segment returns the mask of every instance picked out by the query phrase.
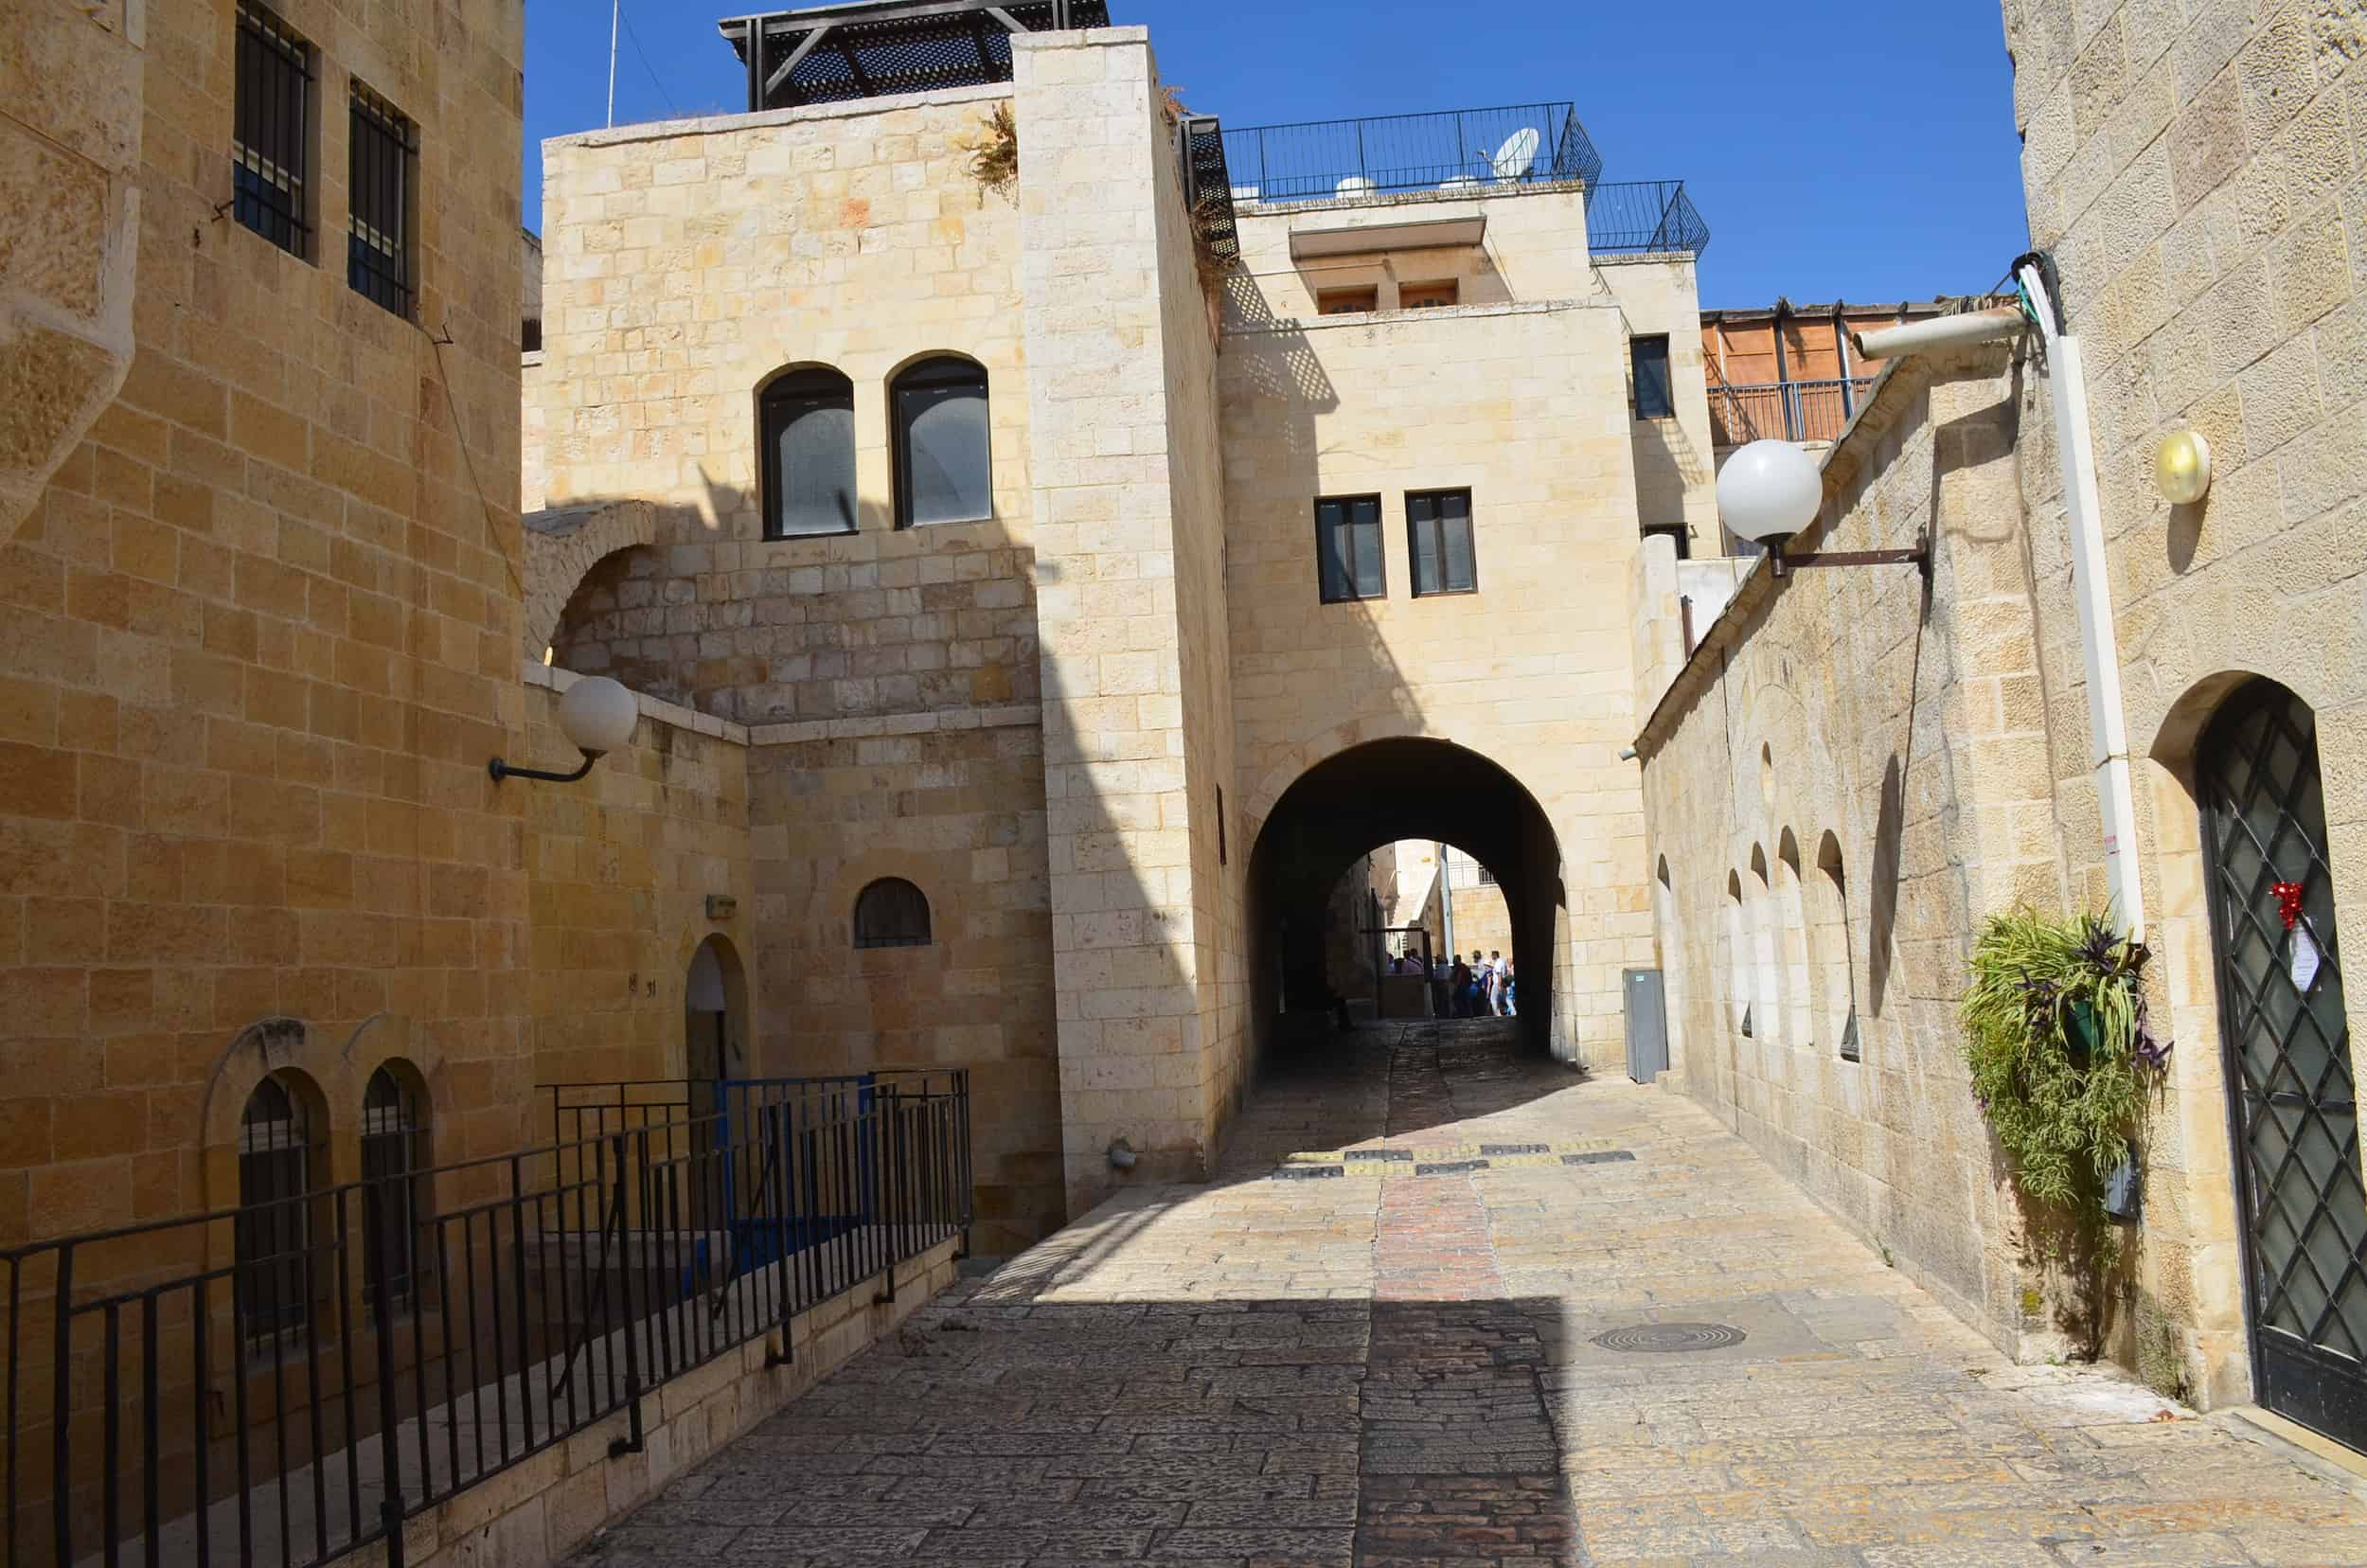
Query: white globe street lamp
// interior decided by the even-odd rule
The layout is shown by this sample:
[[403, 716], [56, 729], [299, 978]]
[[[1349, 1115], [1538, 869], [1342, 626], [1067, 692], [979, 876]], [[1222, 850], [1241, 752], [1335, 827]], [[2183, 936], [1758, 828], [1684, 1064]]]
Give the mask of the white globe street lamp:
[[630, 743], [638, 720], [638, 703], [632, 692], [611, 678], [593, 676], [577, 679], [561, 696], [557, 716], [562, 735], [583, 754], [582, 765], [571, 774], [512, 766], [497, 756], [488, 763], [489, 774], [496, 783], [510, 776], [571, 783], [585, 776], [598, 757]]
[[1721, 522], [1732, 534], [1768, 546], [1771, 577], [1782, 579], [1791, 568], [1910, 563], [1917, 566], [1928, 585], [1931, 568], [1927, 536], [1921, 536], [1913, 550], [1822, 552], [1788, 557], [1785, 543], [1815, 523], [1823, 505], [1823, 476], [1816, 462], [1799, 444], [1778, 439], [1758, 439], [1734, 452], [1717, 476], [1716, 492]]

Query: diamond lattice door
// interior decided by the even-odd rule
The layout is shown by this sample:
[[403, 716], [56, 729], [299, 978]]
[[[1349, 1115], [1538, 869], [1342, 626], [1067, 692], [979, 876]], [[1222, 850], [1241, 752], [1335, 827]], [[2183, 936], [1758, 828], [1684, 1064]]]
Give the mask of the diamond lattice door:
[[2199, 754], [2218, 987], [2234, 1138], [2257, 1398], [2262, 1404], [2352, 1446], [2367, 1448], [2367, 1185], [2362, 1187], [2358, 1109], [2344, 1011], [2314, 717], [2307, 705], [2283, 687], [2261, 680], [2237, 692], [2207, 734]]

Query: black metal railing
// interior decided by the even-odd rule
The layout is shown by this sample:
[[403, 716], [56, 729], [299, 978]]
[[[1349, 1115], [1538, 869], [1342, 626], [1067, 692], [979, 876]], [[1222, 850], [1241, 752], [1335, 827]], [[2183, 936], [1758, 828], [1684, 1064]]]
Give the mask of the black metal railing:
[[1682, 180], [1591, 185], [1586, 193], [1589, 250], [1593, 254], [1702, 253], [1710, 240], [1709, 226], [1688, 198]]
[[1564, 102], [1229, 129], [1222, 133], [1223, 158], [1241, 201], [1288, 202], [1430, 188], [1480, 190], [1504, 185], [1596, 179], [1603, 162], [1569, 102]]
[[[612, 1455], [641, 1448], [647, 1395], [717, 1357], [777, 1333], [768, 1360], [787, 1358], [791, 1316], [874, 1279], [894, 1298], [895, 1268], [966, 1232], [971, 1219], [968, 1075], [960, 1071], [836, 1079], [568, 1086], [549, 1092], [554, 1120], [581, 1131], [534, 1149], [366, 1178], [269, 1202], [275, 1220], [256, 1225], [253, 1204], [0, 1251], [0, 1345], [6, 1348], [5, 1559], [9, 1568], [61, 1568], [65, 1564], [317, 1565], [377, 1540], [400, 1568], [401, 1523], [612, 1417]], [[259, 1284], [293, 1270], [304, 1282], [293, 1319], [258, 1320], [248, 1306]], [[387, 1216], [414, 1225], [407, 1303], [399, 1298]]]
[[1837, 438], [1872, 384], [1872, 377], [1730, 385], [1714, 382], [1708, 391], [1713, 444], [1718, 447], [1735, 446], [1765, 437], [1800, 441], [1828, 441]]

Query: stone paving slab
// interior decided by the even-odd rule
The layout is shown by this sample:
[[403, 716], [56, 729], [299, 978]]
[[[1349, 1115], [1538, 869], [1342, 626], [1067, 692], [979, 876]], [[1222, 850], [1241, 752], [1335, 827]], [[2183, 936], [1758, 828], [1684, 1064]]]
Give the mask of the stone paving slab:
[[[1170, 1568], [1413, 1568], [1717, 1563], [1771, 1568], [2065, 1568], [2071, 1564], [2367, 1564], [2367, 1503], [2265, 1445], [2097, 1369], [2018, 1368], [1841, 1228], [1699, 1108], [1673, 1096], [1518, 1059], [1502, 1025], [1481, 1022], [1368, 1027], [1322, 1060], [1272, 1078], [1245, 1112], [1215, 1182], [1131, 1188], [989, 1276], [965, 1280], [879, 1345], [588, 1545], [578, 1564], [802, 1568], [886, 1561], [1041, 1568], [1137, 1561]], [[1711, 1348], [1621, 1350], [1597, 1342], [1655, 1341], [1709, 1328]]]

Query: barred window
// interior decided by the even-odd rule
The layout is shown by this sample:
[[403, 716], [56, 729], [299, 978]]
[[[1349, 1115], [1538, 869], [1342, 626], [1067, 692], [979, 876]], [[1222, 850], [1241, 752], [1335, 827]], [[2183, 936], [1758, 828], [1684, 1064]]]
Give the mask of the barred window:
[[393, 1071], [382, 1064], [365, 1085], [360, 1142], [361, 1172], [365, 1186], [365, 1221], [370, 1228], [365, 1247], [365, 1302], [376, 1304], [382, 1265], [390, 1310], [400, 1311], [416, 1306], [418, 1285], [417, 1242], [421, 1220], [420, 1173], [426, 1167], [424, 1112]]
[[237, 9], [234, 98], [233, 206], [238, 223], [291, 253], [303, 257], [309, 250], [308, 148], [313, 54], [308, 42], [267, 9], [243, 0]]
[[932, 940], [930, 909], [925, 896], [917, 886], [901, 879], [889, 878], [876, 881], [864, 887], [857, 900], [854, 922], [854, 947], [861, 948], [928, 946]]
[[309, 1323], [312, 1292], [309, 1207], [311, 1146], [301, 1100], [289, 1084], [275, 1077], [264, 1079], [251, 1094], [241, 1118], [240, 1154], [240, 1209], [235, 1225], [237, 1307], [243, 1339], [255, 1344], [303, 1329]]
[[351, 83], [350, 116], [348, 283], [354, 290], [399, 316], [410, 317], [415, 295], [416, 251], [412, 241], [411, 209], [417, 165], [417, 126], [357, 80]]
[[1476, 592], [1476, 571], [1468, 489], [1444, 491], [1409, 493], [1406, 499], [1410, 551], [1414, 567], [1414, 590], [1416, 597]]
[[1379, 495], [1318, 499], [1315, 506], [1321, 599], [1326, 603], [1386, 597]]

